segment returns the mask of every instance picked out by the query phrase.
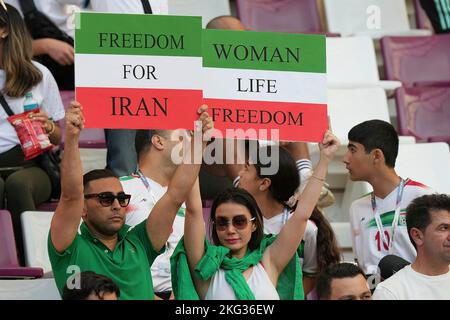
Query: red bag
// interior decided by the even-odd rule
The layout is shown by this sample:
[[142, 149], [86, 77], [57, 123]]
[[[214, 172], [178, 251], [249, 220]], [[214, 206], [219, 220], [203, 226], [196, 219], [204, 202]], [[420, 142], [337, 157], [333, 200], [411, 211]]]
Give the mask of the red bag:
[[47, 135], [44, 131], [40, 122], [29, 118], [29, 113], [39, 113], [39, 108], [19, 114], [10, 116], [7, 119], [12, 125], [15, 129], [17, 134], [23, 151], [25, 156], [25, 160], [29, 160], [34, 158], [39, 155], [53, 148], [53, 146], [50, 141]]

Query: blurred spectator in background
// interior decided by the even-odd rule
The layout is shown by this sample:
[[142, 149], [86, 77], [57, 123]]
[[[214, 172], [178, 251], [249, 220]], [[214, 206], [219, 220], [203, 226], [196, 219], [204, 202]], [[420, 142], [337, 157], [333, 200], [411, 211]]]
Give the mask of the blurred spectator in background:
[[442, 1], [438, 0], [420, 0], [420, 4], [426, 13], [432, 25], [434, 30], [436, 34], [443, 33], [450, 33], [450, 2], [445, 0]]

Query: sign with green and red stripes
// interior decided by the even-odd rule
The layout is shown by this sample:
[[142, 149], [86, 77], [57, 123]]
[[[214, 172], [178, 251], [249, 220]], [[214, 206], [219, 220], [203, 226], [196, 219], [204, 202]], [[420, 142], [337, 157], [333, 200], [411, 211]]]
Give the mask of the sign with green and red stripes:
[[78, 20], [75, 38], [75, 71], [76, 99], [83, 105], [86, 122], [86, 127], [142, 129], [148, 128], [161, 129], [194, 128], [194, 122], [198, 117], [196, 112], [202, 102], [201, 17], [187, 17], [129, 14], [81, 13]]
[[[230, 129], [242, 129], [255, 132], [260, 139], [276, 139], [294, 141], [321, 141], [328, 126], [326, 95], [326, 50], [325, 35], [302, 35], [298, 34], [219, 30], [203, 30], [202, 44], [203, 64], [203, 96], [215, 123], [215, 128], [221, 130], [223, 136], [232, 137], [236, 135]], [[272, 129], [278, 129], [279, 138], [268, 133]]]

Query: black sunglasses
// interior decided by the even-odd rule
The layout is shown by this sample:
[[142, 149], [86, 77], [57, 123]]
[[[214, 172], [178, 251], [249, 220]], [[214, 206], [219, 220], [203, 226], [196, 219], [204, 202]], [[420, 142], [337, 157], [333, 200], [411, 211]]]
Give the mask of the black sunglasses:
[[115, 195], [111, 192], [100, 192], [102, 193], [89, 194], [85, 194], [84, 197], [86, 199], [94, 198], [98, 198], [99, 201], [102, 206], [107, 207], [112, 205], [115, 199], [117, 199], [121, 207], [127, 207], [130, 201], [131, 197], [131, 195], [120, 192], [116, 195]]
[[231, 223], [230, 220], [224, 217], [217, 217], [213, 223], [218, 231], [225, 231], [230, 223], [232, 224], [234, 228], [241, 230], [246, 228], [248, 224], [249, 221], [251, 221], [255, 220], [255, 217], [249, 219], [244, 215], [237, 215], [232, 218]]

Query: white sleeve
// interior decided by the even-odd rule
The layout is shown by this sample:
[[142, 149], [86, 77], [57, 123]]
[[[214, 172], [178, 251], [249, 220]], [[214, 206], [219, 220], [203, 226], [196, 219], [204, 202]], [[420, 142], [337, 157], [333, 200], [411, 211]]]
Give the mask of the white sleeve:
[[308, 181], [308, 180], [312, 174], [312, 164], [310, 160], [308, 159], [301, 159], [296, 161], [296, 166], [299, 173], [300, 181], [300, 185], [299, 189], [301, 193], [304, 189], [305, 188]]
[[361, 267], [363, 262], [361, 257], [360, 255], [361, 245], [360, 240], [361, 234], [360, 236], [361, 229], [360, 231], [360, 226], [357, 225], [356, 219], [356, 212], [354, 212], [354, 202], [350, 207], [349, 213], [350, 217], [350, 226], [351, 230], [352, 246], [355, 257], [355, 260], [356, 258], [360, 267]]
[[372, 297], [373, 300], [399, 300], [390, 290], [380, 284], [379, 284], [375, 290], [375, 291]]
[[318, 229], [313, 222], [308, 220], [307, 229], [306, 227], [304, 238], [305, 243], [304, 248], [304, 258], [302, 268], [303, 274], [306, 276], [316, 276], [318, 272], [317, 253], [317, 237]]
[[64, 118], [65, 112], [61, 97], [59, 91], [57, 84], [53, 76], [48, 69], [42, 70], [43, 75], [44, 87], [42, 106], [44, 110], [48, 112], [49, 116], [53, 118], [54, 121], [58, 121]]

